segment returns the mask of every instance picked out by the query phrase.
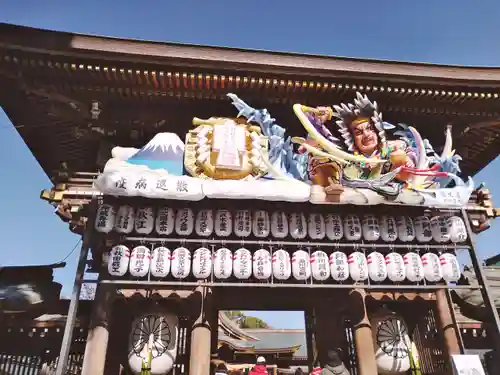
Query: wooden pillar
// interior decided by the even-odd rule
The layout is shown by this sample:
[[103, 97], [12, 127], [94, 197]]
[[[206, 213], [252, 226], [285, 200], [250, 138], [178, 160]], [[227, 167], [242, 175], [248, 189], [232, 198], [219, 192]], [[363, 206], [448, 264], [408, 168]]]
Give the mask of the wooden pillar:
[[354, 340], [356, 351], [356, 360], [358, 367], [358, 375], [374, 375], [378, 374], [375, 356], [375, 349], [373, 341], [371, 325], [368, 318], [366, 307], [366, 292], [361, 289], [355, 289], [350, 292], [350, 306], [352, 310], [351, 316], [353, 324], [354, 335]]
[[439, 329], [442, 331], [443, 335], [446, 352], [449, 356], [461, 354], [461, 350], [459, 344], [457, 328], [454, 323], [451, 311], [452, 307], [448, 301], [447, 293], [445, 289], [440, 289], [436, 291], [436, 300], [437, 310], [439, 318]]
[[112, 301], [112, 292], [114, 291], [111, 287], [103, 285], [99, 285], [96, 294], [93, 305], [93, 309], [88, 334], [81, 375], [103, 375], [105, 366], [106, 356], [109, 336], [108, 325], [109, 314]]
[[198, 295], [200, 300], [197, 304], [196, 313], [196, 317], [193, 324], [191, 334], [190, 358], [189, 367], [189, 375], [206, 375], [210, 373], [211, 347], [211, 329], [216, 331], [217, 327], [210, 327], [211, 316], [214, 312], [214, 308], [212, 298], [212, 292], [210, 287], [201, 286], [196, 288], [195, 295]]
[[315, 327], [315, 315], [314, 308], [308, 307], [304, 312], [305, 327], [306, 341], [307, 352], [309, 373], [311, 373], [315, 362], [317, 358], [317, 345]]

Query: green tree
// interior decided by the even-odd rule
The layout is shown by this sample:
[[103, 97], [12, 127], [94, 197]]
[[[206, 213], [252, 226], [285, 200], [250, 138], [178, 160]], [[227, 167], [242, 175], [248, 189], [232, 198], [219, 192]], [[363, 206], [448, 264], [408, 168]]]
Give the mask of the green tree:
[[254, 329], [269, 329], [270, 327], [266, 322], [258, 318], [250, 316], [246, 316], [242, 311], [225, 311], [226, 314], [231, 320], [236, 321], [241, 328]]

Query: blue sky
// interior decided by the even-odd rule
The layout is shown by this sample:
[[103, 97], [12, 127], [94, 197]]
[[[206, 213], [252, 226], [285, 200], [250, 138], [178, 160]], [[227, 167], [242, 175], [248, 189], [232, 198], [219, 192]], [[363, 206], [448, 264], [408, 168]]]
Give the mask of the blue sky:
[[[0, 21], [55, 30], [162, 41], [168, 41], [355, 57], [465, 65], [500, 66], [500, 1], [439, 0], [404, 1], [398, 0], [370, 1], [313, 1], [296, 2], [254, 0], [245, 2], [216, 0], [148, 1], [102, 1], [89, 0], [76, 6], [67, 1], [53, 0], [46, 2], [35, 0], [0, 0]], [[53, 212], [52, 207], [39, 199], [40, 190], [52, 186], [5, 115], [0, 109], [0, 169], [2, 173], [0, 195], [3, 199], [0, 214], [0, 225], [3, 245], [0, 249], [0, 265], [45, 264], [59, 261], [66, 256], [78, 240]], [[257, 313], [273, 326], [281, 328], [303, 327], [302, 313], [274, 313]], [[498, 158], [475, 178], [476, 183], [484, 181], [500, 203], [500, 162]], [[70, 295], [78, 255], [76, 250], [68, 259], [68, 267], [56, 272], [56, 279], [64, 284], [63, 294]], [[494, 228], [479, 236], [479, 250], [482, 258], [496, 254]]]

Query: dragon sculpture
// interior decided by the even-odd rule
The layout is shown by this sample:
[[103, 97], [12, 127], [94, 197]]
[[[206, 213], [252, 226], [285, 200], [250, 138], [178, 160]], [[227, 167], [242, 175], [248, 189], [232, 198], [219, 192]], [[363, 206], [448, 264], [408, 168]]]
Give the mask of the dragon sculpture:
[[285, 129], [277, 124], [275, 119], [271, 117], [270, 112], [266, 109], [256, 109], [250, 106], [234, 94], [230, 93], [226, 95], [231, 99], [233, 105], [239, 112], [237, 117], [245, 117], [249, 123], [254, 122], [260, 126], [264, 136], [268, 137], [269, 141], [269, 151], [268, 155], [269, 169], [268, 177], [281, 179], [292, 178], [301, 181], [308, 181], [307, 168], [308, 158], [306, 154], [299, 154], [294, 152], [292, 142], [290, 137], [285, 137]]

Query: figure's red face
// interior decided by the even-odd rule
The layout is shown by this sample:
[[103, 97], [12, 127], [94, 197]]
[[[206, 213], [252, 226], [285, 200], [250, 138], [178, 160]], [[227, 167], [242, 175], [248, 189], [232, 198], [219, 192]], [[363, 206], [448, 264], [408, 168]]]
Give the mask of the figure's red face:
[[355, 123], [351, 125], [351, 129], [353, 136], [354, 143], [359, 152], [366, 155], [371, 154], [377, 149], [378, 145], [378, 138], [377, 133], [373, 125], [368, 121], [362, 122]]

